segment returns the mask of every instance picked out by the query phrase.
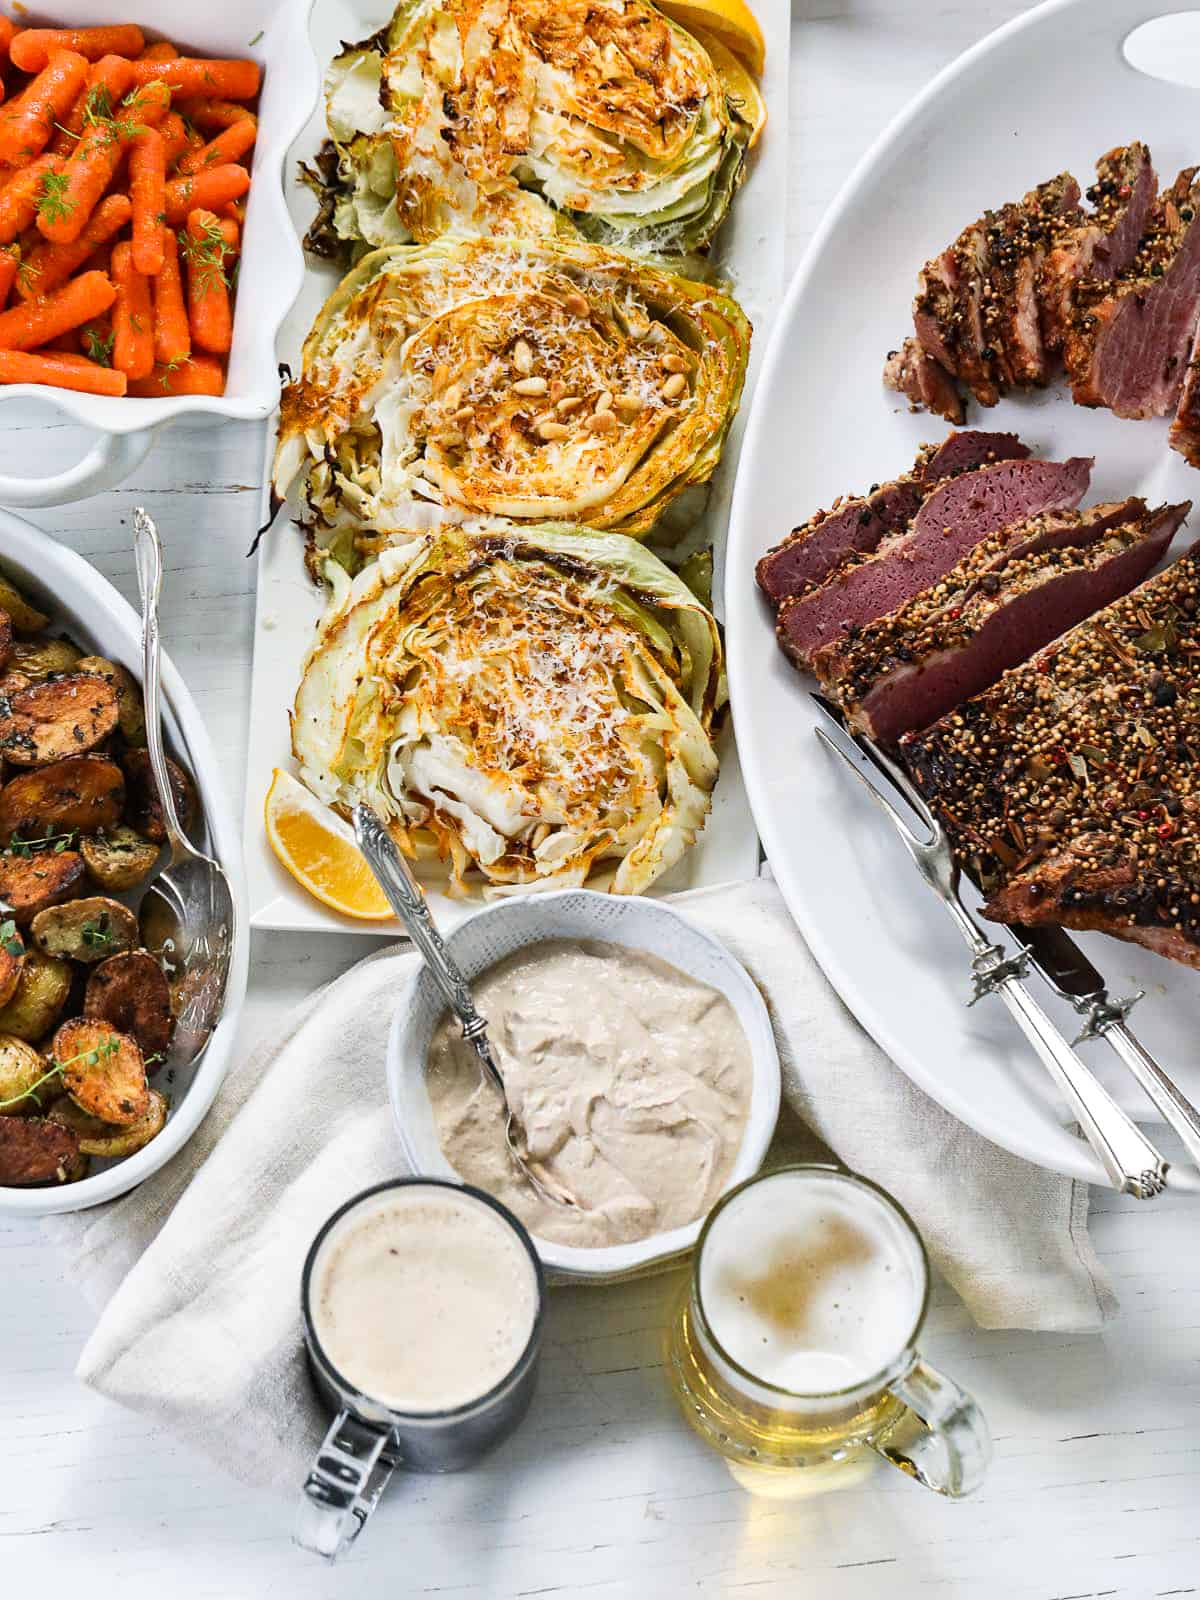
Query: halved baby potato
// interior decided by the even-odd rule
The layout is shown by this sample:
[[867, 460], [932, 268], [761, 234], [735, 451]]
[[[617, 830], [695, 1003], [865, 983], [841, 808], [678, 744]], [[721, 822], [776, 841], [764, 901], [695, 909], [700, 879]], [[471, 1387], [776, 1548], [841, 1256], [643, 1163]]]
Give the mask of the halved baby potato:
[[32, 679], [44, 679], [54, 674], [72, 672], [83, 655], [83, 651], [65, 638], [50, 639], [18, 640], [11, 645], [8, 663], [13, 671], [21, 673]]
[[[127, 786], [126, 818], [130, 825], [146, 838], [161, 843], [166, 837], [161, 804], [148, 755], [144, 750], [133, 749], [126, 752], [121, 759]], [[182, 828], [186, 831], [190, 826], [195, 810], [194, 790], [190, 777], [175, 763], [168, 759], [167, 764], [176, 811]]]
[[35, 948], [27, 951], [14, 992], [6, 1004], [0, 1008], [0, 1032], [32, 1044], [45, 1038], [59, 1021], [72, 988], [73, 970], [68, 960], [48, 956]]
[[49, 1079], [38, 1092], [34, 1086], [44, 1079], [49, 1069], [47, 1061], [33, 1045], [13, 1035], [0, 1034], [0, 1116], [23, 1116], [37, 1113], [61, 1090], [55, 1079]]
[[87, 1173], [87, 1163], [80, 1150], [77, 1136], [68, 1128], [44, 1118], [0, 1118], [0, 1186], [22, 1187], [47, 1183], [76, 1181]]
[[132, 1155], [149, 1143], [162, 1129], [166, 1121], [168, 1106], [165, 1096], [152, 1088], [149, 1092], [149, 1107], [145, 1115], [135, 1123], [122, 1127], [105, 1122], [80, 1108], [68, 1094], [53, 1103], [48, 1113], [49, 1119], [70, 1130], [78, 1139], [80, 1152], [85, 1155], [109, 1159], [122, 1158]]
[[132, 828], [122, 823], [80, 841], [80, 851], [88, 875], [97, 886], [110, 892], [120, 892], [135, 887], [153, 870], [159, 856], [159, 846], [146, 840]]
[[94, 674], [74, 672], [30, 684], [0, 701], [0, 755], [17, 767], [40, 767], [92, 750], [112, 733], [118, 722], [118, 693], [109, 680]]
[[147, 950], [133, 950], [116, 955], [102, 962], [89, 974], [83, 1007], [85, 1016], [106, 1021], [119, 1030], [133, 1036], [146, 1057], [164, 1054], [169, 1043], [173, 1021], [170, 986], [159, 962]]
[[16, 836], [40, 837], [71, 832], [89, 834], [116, 826], [125, 804], [125, 782], [119, 767], [110, 758], [97, 754], [78, 755], [16, 776], [0, 790], [0, 839], [7, 841]]
[[26, 923], [43, 909], [62, 902], [78, 892], [85, 878], [84, 856], [75, 850], [40, 849], [27, 854], [0, 852], [0, 900], [6, 904], [12, 917], [19, 923]]
[[35, 946], [45, 954], [91, 964], [136, 946], [140, 938], [138, 921], [134, 913], [120, 902], [103, 896], [89, 896], [47, 908], [34, 917], [30, 925], [30, 933]]
[[143, 1056], [135, 1040], [99, 1020], [76, 1018], [61, 1024], [55, 1033], [52, 1048], [54, 1060], [62, 1066], [62, 1083], [77, 1106], [104, 1122], [131, 1128], [149, 1113], [151, 1103]]
[[7, 614], [16, 632], [28, 634], [37, 633], [48, 625], [50, 618], [31, 604], [10, 581], [0, 574], [0, 610]]
[[88, 656], [77, 662], [76, 671], [100, 676], [110, 682], [116, 693], [118, 702], [118, 721], [121, 733], [130, 746], [142, 746], [146, 743], [144, 707], [141, 693], [137, 683], [128, 670], [120, 664], [99, 656]]

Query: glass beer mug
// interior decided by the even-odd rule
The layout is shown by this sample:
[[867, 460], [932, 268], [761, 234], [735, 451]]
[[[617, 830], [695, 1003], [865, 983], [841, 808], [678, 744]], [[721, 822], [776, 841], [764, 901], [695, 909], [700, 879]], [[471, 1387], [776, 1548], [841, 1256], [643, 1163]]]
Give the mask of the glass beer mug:
[[666, 1373], [691, 1427], [723, 1455], [735, 1478], [751, 1491], [783, 1497], [821, 1492], [847, 1484], [880, 1457], [939, 1493], [960, 1498], [979, 1486], [992, 1453], [986, 1422], [972, 1398], [921, 1358], [916, 1348], [927, 1310], [930, 1269], [920, 1237], [901, 1207], [873, 1183], [837, 1167], [799, 1164], [753, 1178], [727, 1194], [710, 1213], [697, 1243], [689, 1285], [668, 1334]]

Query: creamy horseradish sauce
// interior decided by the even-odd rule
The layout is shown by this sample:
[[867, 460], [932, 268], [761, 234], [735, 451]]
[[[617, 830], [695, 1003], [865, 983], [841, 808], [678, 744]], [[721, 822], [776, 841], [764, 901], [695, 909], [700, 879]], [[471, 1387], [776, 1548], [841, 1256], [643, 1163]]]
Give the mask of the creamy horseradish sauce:
[[545, 1202], [520, 1176], [507, 1154], [500, 1097], [449, 1014], [435, 1029], [427, 1065], [427, 1084], [442, 1151], [459, 1176], [503, 1200], [537, 1236], [574, 1246], [597, 1247], [638, 1240], [692, 1221], [710, 1210], [730, 1174], [746, 1123], [752, 1087], [750, 1048], [733, 1008], [722, 995], [650, 954], [599, 942], [548, 941], [522, 950], [489, 970], [473, 984], [478, 1009], [486, 1019], [513, 1109], [526, 1130], [530, 1152], [581, 1202], [577, 1210]]

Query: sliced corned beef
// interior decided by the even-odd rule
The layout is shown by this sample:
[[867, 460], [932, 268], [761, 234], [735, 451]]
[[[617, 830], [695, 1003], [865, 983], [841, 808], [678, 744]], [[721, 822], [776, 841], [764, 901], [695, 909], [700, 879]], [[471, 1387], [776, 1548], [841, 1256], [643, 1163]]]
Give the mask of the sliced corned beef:
[[874, 554], [841, 569], [817, 589], [785, 601], [778, 614], [777, 634], [782, 648], [797, 665], [807, 667], [814, 652], [851, 629], [862, 627], [938, 581], [972, 548], [997, 530], [1047, 511], [1077, 506], [1090, 482], [1091, 459], [1073, 458], [1065, 462], [1004, 461], [940, 484], [923, 504], [906, 532], [885, 541]]
[[1173, 413], [1178, 405], [1200, 310], [1200, 185], [1193, 182], [1196, 169], [1186, 169], [1156, 203], [1151, 224], [1132, 265], [1109, 285], [1086, 283], [1077, 286], [1075, 310], [1066, 340], [1065, 356], [1075, 401], [1083, 405], [1107, 407], [1121, 417], [1139, 418]]
[[1097, 179], [1086, 195], [1096, 209], [1064, 235], [1048, 253], [1041, 271], [1039, 289], [1043, 337], [1047, 350], [1061, 350], [1072, 317], [1076, 284], [1081, 280], [1108, 281], [1126, 269], [1133, 261], [1153, 208], [1158, 183], [1147, 147], [1139, 141], [1108, 151], [1097, 163]]
[[1198, 325], [1184, 378], [1179, 403], [1169, 431], [1169, 443], [1194, 467], [1200, 467], [1200, 325]]
[[984, 217], [991, 255], [990, 290], [985, 309], [985, 329], [1001, 375], [1003, 388], [1041, 386], [1047, 379], [1048, 363], [1042, 336], [1038, 289], [1043, 262], [1051, 246], [1078, 213], [1079, 187], [1070, 173], [1063, 173], [1027, 194], [1019, 204], [1010, 204]]
[[872, 552], [887, 534], [905, 527], [931, 490], [938, 482], [995, 461], [1027, 458], [1029, 451], [1014, 434], [971, 430], [951, 434], [938, 447], [924, 446], [909, 474], [871, 490], [866, 496], [849, 498], [830, 511], [821, 511], [758, 561], [756, 578], [765, 595], [775, 604], [822, 581], [853, 555]]
[[884, 386], [907, 396], [914, 410], [926, 410], [960, 426], [965, 417], [964, 403], [953, 376], [921, 346], [915, 337], [909, 337], [899, 349], [888, 352], [883, 376]]
[[819, 678], [842, 705], [853, 725], [881, 741], [893, 742], [906, 732], [928, 726], [964, 700], [979, 693], [1060, 634], [1139, 584], [1161, 558], [1190, 507], [1185, 504], [1147, 512], [1142, 502], [1132, 501], [1079, 513], [1054, 513], [998, 535], [1006, 549], [989, 553], [986, 540], [939, 583], [889, 617], [868, 626], [852, 641], [837, 642], [818, 652], [813, 662]]

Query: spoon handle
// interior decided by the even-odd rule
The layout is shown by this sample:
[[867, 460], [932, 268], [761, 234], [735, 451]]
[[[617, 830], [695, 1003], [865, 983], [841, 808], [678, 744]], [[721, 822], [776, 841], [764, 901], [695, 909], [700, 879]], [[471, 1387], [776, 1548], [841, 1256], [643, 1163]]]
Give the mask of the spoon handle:
[[430, 911], [422, 889], [373, 808], [362, 801], [354, 807], [353, 820], [357, 842], [389, 902], [425, 961], [447, 1002], [462, 1025], [463, 1032], [502, 1092], [504, 1088], [486, 1038], [486, 1022], [476, 1009], [467, 978], [450, 955]]
[[143, 508], [136, 507], [133, 514], [135, 559], [142, 608], [143, 690], [148, 754], [158, 793], [168, 840], [173, 850], [190, 848], [177, 813], [162, 737], [160, 668], [161, 657], [158, 612], [163, 569], [161, 544], [155, 523]]

